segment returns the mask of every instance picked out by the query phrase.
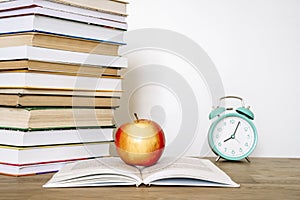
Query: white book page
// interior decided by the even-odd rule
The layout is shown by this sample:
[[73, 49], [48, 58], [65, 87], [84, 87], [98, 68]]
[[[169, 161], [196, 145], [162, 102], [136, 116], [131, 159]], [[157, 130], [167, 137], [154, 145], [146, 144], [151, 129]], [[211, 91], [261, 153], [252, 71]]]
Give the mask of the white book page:
[[70, 164], [64, 167], [50, 179], [50, 181], [43, 186], [45, 187], [74, 187], [97, 186], [122, 185], [140, 185], [142, 182], [139, 170], [135, 167], [127, 165], [117, 157], [107, 157], [109, 158], [104, 158], [88, 160], [81, 161]]
[[147, 185], [178, 185], [201, 186], [216, 186], [235, 187], [239, 187], [239, 185], [231, 180], [230, 177], [221, 170], [210, 161], [205, 159], [191, 158], [186, 157], [184, 158], [180, 158], [174, 162], [174, 159], [168, 158], [162, 158], [156, 165], [146, 168], [142, 170], [143, 183]]

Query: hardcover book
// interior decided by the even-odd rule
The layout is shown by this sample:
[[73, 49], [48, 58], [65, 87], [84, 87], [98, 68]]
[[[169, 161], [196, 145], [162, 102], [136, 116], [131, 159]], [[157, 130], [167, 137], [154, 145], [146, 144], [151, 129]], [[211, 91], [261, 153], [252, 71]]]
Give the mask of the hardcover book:
[[13, 47], [6, 47], [0, 48], [0, 60], [5, 61], [24, 60], [24, 59], [37, 61], [58, 63], [67, 64], [81, 65], [85, 66], [88, 65], [102, 67], [106, 67], [127, 68], [127, 59], [123, 57], [117, 56], [111, 56], [95, 54], [84, 53], [52, 49], [38, 47], [28, 46], [15, 46]]
[[99, 1], [91, 0], [53, 0], [53, 1], [81, 7], [85, 8], [89, 8], [101, 11], [105, 11], [105, 12], [117, 14], [122, 15], [126, 15], [126, 6], [128, 3], [124, 1], [118, 0], [103, 0]]
[[75, 159], [62, 161], [46, 162], [30, 164], [16, 164], [0, 163], [0, 174], [12, 176], [21, 176], [36, 175], [48, 173], [51, 173], [59, 171], [64, 165], [80, 160], [89, 159], [87, 158], [80, 159], [79, 157], [79, 159]]
[[39, 15], [25, 15], [23, 16], [17, 16], [13, 17], [1, 18], [0, 23], [0, 34], [32, 32], [50, 33], [62, 36], [70, 36], [85, 39], [93, 39], [105, 42], [120, 44], [124, 44], [123, 37], [123, 30], [120, 30], [87, 23], [73, 21]]
[[24, 70], [21, 71], [17, 70], [10, 71], [0, 71], [0, 87], [5, 88], [30, 87], [42, 88], [63, 89], [70, 89], [102, 90], [115, 91], [113, 90], [119, 91], [122, 89], [121, 84], [122, 79], [115, 77], [104, 77], [100, 78], [96, 77], [78, 76], [69, 75], [53, 73], [47, 73]]
[[102, 67], [86, 65], [72, 64], [59, 63], [31, 60], [21, 59], [19, 60], [0, 61], [0, 73], [6, 71], [6, 72], [16, 70], [25, 70], [35, 72], [51, 72], [56, 73], [67, 74], [75, 76], [79, 76], [100, 77], [107, 77], [109, 76], [120, 77], [121, 71], [121, 69], [114, 67], [113, 68], [109, 67]]
[[[111, 142], [97, 142], [95, 143], [88, 143], [70, 144], [43, 146], [29, 147], [25, 147], [3, 146], [5, 145], [0, 146], [0, 162], [12, 165], [21, 165], [38, 163], [45, 162], [50, 162], [67, 160], [88, 158], [95, 157], [105, 156], [109, 156], [110, 152], [110, 146]], [[1, 167], [0, 170], [1, 173]]]
[[0, 107], [0, 128], [23, 130], [25, 131], [28, 130], [55, 129], [85, 127], [114, 126], [113, 117], [113, 109], [82, 108], [69, 108], [47, 107], [36, 107], [20, 108], [4, 107]]
[[0, 47], [24, 46], [30, 46], [41, 47], [45, 48], [62, 50], [78, 52], [84, 53], [95, 54], [107, 55], [112, 56], [118, 56], [118, 50], [120, 45], [112, 43], [101, 42], [101, 41], [90, 39], [82, 39], [74, 37], [68, 36], [60, 36], [52, 34], [41, 33], [35, 32], [24, 32], [26, 33], [12, 34], [0, 34]]
[[0, 129], [0, 135], [1, 141], [0, 145], [16, 146], [23, 147], [44, 146], [56, 144], [67, 144], [86, 143], [99, 142], [112, 141], [114, 140], [113, 135], [114, 128], [112, 127], [103, 128], [99, 127], [88, 127], [86, 128], [63, 129], [51, 130], [25, 131], [19, 130]]
[[45, 8], [44, 7], [32, 6], [33, 7], [28, 7], [15, 9], [11, 10], [3, 11], [0, 12], [0, 18], [19, 16], [26, 15], [33, 15], [31, 14], [37, 15], [41, 15], [63, 19], [71, 20], [79, 22], [81, 22], [98, 25], [107, 27], [120, 29], [122, 30], [126, 30], [127, 28], [127, 24], [123, 22], [114, 21], [106, 19], [93, 17], [81, 14], [79, 14], [67, 12]]
[[3, 4], [2, 6], [1, 4], [3, 10], [7, 9], [10, 7], [25, 7], [29, 5], [33, 5], [48, 6], [52, 8], [56, 8], [60, 6], [64, 8], [69, 7], [72, 11], [77, 9], [75, 8], [81, 8], [85, 10], [90, 9], [88, 10], [93, 10], [99, 12], [110, 13], [115, 15], [126, 16], [126, 5], [129, 3], [124, 1], [118, 0], [65, 0], [24, 0], [20, 1], [16, 0], [0, 0]]
[[21, 107], [74, 107], [72, 108], [78, 107], [82, 107], [105, 108], [115, 108], [119, 107], [119, 102], [120, 98], [116, 97], [97, 97], [91, 96], [87, 97], [79, 96], [65, 96], [59, 95], [61, 96], [47, 95], [26, 95], [0, 94], [0, 106]]
[[58, 89], [44, 88], [46, 89], [29, 87], [8, 88], [1, 88], [0, 86], [0, 94], [12, 94], [21, 96], [26, 95], [45, 95], [66, 96], [73, 96], [94, 97], [121, 97], [122, 93], [122, 91], [113, 91], [93, 90], [76, 90]]

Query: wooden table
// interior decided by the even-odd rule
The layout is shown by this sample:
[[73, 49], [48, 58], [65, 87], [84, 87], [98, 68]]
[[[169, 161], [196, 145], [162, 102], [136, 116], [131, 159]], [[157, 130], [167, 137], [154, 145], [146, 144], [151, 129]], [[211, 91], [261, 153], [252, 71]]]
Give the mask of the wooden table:
[[116, 199], [120, 200], [127, 199], [131, 200], [136, 199], [203, 199], [207, 200], [214, 199], [239, 199], [237, 200], [247, 199], [256, 200], [261, 199], [300, 200], [300, 159], [286, 159], [264, 158], [253, 158], [251, 163], [243, 162], [228, 162], [222, 161], [215, 164], [224, 170], [234, 181], [241, 184], [241, 188], [220, 188], [198, 187], [168, 187], [154, 186], [148, 187], [144, 186], [137, 188], [133, 186], [117, 187], [78, 188], [54, 189], [45, 189], [41, 186], [49, 180], [52, 174], [48, 174], [35, 176], [19, 177], [14, 177], [0, 176], [0, 200], [45, 200], [52, 199], [70, 200], [85, 199], [107, 199], [112, 200]]

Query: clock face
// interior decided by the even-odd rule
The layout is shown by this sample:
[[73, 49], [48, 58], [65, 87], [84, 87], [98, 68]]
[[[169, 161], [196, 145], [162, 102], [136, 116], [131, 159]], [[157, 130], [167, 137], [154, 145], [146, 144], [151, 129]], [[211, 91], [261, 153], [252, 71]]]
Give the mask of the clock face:
[[231, 114], [226, 114], [217, 119], [212, 125], [209, 132], [209, 143], [213, 151], [218, 155], [226, 159], [231, 160], [239, 160], [244, 158], [248, 156], [254, 149], [256, 145], [257, 141], [257, 136], [256, 129], [252, 122], [247, 119], [247, 118], [243, 116], [238, 114], [230, 113]]

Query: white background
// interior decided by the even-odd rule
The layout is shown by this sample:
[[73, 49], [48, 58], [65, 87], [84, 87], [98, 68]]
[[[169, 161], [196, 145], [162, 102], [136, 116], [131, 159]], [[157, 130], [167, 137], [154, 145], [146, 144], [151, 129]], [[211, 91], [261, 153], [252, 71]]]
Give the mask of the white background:
[[[203, 48], [214, 63], [222, 79], [226, 95], [237, 95], [243, 97], [254, 113], [256, 118], [254, 122], [258, 130], [259, 136], [259, 143], [252, 156], [261, 157], [300, 157], [300, 120], [299, 116], [300, 110], [300, 30], [300, 0], [294, 0], [176, 0], [129, 0], [128, 11], [129, 31], [142, 28], [160, 28], [172, 30], [185, 35], [196, 42]], [[206, 108], [201, 114], [205, 117], [202, 130], [199, 130], [199, 136], [187, 153], [199, 155], [199, 144], [207, 138], [201, 137], [206, 134], [210, 123], [207, 117], [212, 105], [208, 94], [204, 100], [201, 106]], [[208, 149], [202, 149], [200, 154], [206, 154]], [[207, 93], [204, 88], [203, 93]]]

